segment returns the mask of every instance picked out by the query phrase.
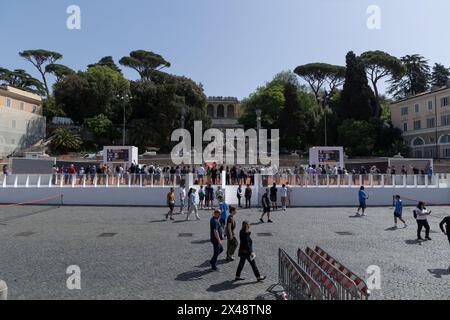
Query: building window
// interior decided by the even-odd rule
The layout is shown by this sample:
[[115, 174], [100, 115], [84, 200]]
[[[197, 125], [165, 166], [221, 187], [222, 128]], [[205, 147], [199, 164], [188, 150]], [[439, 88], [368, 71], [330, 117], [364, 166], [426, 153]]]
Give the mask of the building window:
[[435, 126], [435, 118], [431, 118], [427, 119], [427, 128], [434, 128]]
[[445, 126], [450, 125], [450, 114], [448, 115], [442, 115], [441, 118], [441, 126]]
[[36, 113], [37, 111], [37, 106], [36, 105], [32, 105], [32, 113]]
[[21, 101], [19, 103], [19, 109], [23, 111], [25, 108], [25, 103]]
[[434, 158], [435, 156], [435, 148], [426, 148], [425, 151], [425, 157], [428, 158]]
[[401, 110], [401, 115], [403, 116], [404, 115], [408, 115], [408, 107], [403, 107]]
[[428, 110], [431, 111], [432, 111], [433, 107], [433, 102], [432, 101], [428, 101]]
[[450, 148], [446, 148], [445, 150], [444, 148], [444, 157], [446, 158], [450, 158]]
[[443, 97], [445, 98], [441, 98], [441, 107], [449, 106], [449, 97]]
[[15, 129], [16, 127], [16, 120], [12, 120], [12, 128]]
[[6, 98], [6, 107], [11, 107], [12, 105], [12, 100], [10, 98]]
[[442, 144], [446, 143], [450, 143], [450, 134], [449, 134], [442, 136], [440, 139], [440, 143]]
[[224, 118], [225, 116], [225, 107], [222, 105], [218, 105], [217, 108], [217, 118]]
[[420, 108], [419, 104], [415, 104], [415, 113], [419, 113], [420, 109]]
[[421, 120], [418, 120], [414, 121], [414, 130], [420, 130], [421, 128]]
[[429, 140], [430, 143], [435, 143], [435, 138], [434, 137], [430, 137]]
[[227, 108], [227, 117], [230, 118], [235, 118], [235, 106], [233, 105], [228, 105]]
[[418, 137], [414, 139], [412, 143], [413, 146], [420, 146], [424, 145], [424, 140], [422, 138]]
[[403, 123], [403, 131], [406, 132], [408, 131], [408, 124], [407, 123]]
[[422, 150], [415, 150], [414, 153], [414, 157], [416, 158], [420, 158], [424, 157], [422, 155]]
[[215, 114], [214, 116], [214, 106], [210, 104], [207, 107], [207, 115], [212, 118], [214, 118]]

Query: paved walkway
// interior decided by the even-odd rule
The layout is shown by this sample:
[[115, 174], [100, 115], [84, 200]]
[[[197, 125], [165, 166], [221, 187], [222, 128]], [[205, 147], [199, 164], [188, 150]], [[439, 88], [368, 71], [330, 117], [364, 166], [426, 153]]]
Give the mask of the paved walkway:
[[[201, 211], [202, 221], [183, 222], [184, 216], [177, 215], [174, 224], [162, 219], [166, 209], [158, 208], [67, 207], [18, 207], [0, 209], [0, 278], [8, 283], [10, 299], [274, 299], [265, 290], [278, 281], [277, 251], [280, 246], [294, 257], [296, 248], [319, 245], [362, 277], [366, 277], [365, 270], [370, 265], [379, 265], [382, 273], [382, 289], [374, 292], [373, 299], [450, 299], [450, 244], [442, 233], [431, 233], [432, 241], [420, 243], [415, 241], [415, 226], [411, 208], [405, 208], [405, 215], [411, 225], [406, 229], [393, 230], [392, 212], [391, 208], [369, 208], [367, 218], [354, 218], [354, 208], [297, 208], [273, 214], [274, 224], [258, 224], [260, 212], [256, 209], [239, 211], [237, 216], [238, 224], [245, 219], [253, 223], [253, 238], [259, 269], [269, 277], [264, 283], [256, 283], [247, 264], [242, 275], [248, 279], [240, 283], [233, 283], [237, 263], [220, 263], [221, 272], [210, 272], [208, 268], [212, 250], [208, 237], [210, 211]], [[68, 290], [66, 268], [71, 265], [78, 265], [81, 269], [81, 290]], [[438, 232], [438, 222], [446, 215], [450, 215], [450, 207], [435, 207], [430, 221], [433, 231]], [[340, 235], [336, 232], [350, 233], [350, 235]]]

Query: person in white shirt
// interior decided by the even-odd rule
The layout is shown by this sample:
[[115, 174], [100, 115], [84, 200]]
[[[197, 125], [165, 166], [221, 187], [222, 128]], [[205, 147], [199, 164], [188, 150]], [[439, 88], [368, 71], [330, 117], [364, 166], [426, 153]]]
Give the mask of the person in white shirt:
[[186, 221], [188, 221], [191, 214], [194, 212], [197, 220], [200, 220], [200, 218], [198, 214], [197, 204], [196, 203], [197, 193], [195, 188], [192, 188], [188, 194], [188, 211], [186, 219]]
[[223, 191], [220, 186], [218, 186], [215, 194], [216, 198], [216, 199], [223, 198], [224, 198], [224, 195]]
[[204, 182], [204, 176], [206, 173], [205, 168], [203, 166], [199, 166], [197, 169], [198, 182], [199, 184], [203, 184]]
[[180, 186], [179, 190], [180, 202], [180, 214], [183, 214], [183, 211], [185, 207], [186, 203], [186, 191], [185, 186]]
[[431, 211], [426, 210], [424, 202], [419, 202], [418, 206], [414, 209], [414, 216], [418, 224], [417, 235], [418, 240], [424, 240], [421, 236], [421, 232], [423, 227], [425, 227], [426, 236], [425, 237], [426, 240], [432, 240], [429, 236], [430, 231], [430, 227], [427, 218], [430, 214], [431, 216]]
[[285, 184], [283, 184], [281, 190], [281, 200], [282, 208], [285, 212], [286, 210], [286, 206], [288, 194], [288, 189]]

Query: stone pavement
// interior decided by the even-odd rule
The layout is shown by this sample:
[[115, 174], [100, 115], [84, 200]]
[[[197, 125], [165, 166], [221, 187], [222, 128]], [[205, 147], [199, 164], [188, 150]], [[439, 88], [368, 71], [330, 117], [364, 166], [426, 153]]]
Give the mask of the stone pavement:
[[[0, 279], [5, 280], [9, 288], [9, 299], [242, 299], [274, 299], [266, 291], [270, 285], [277, 283], [278, 271], [278, 248], [283, 248], [294, 257], [296, 248], [319, 245], [361, 277], [366, 278], [366, 267], [377, 264], [381, 269], [381, 290], [374, 291], [372, 299], [450, 299], [450, 246], [445, 236], [440, 233], [431, 233], [432, 241], [420, 243], [415, 241], [416, 225], [412, 217], [412, 208], [404, 208], [405, 216], [411, 225], [406, 229], [392, 230], [393, 221], [391, 208], [368, 208], [368, 217], [354, 218], [355, 208], [295, 208], [273, 214], [274, 224], [258, 224], [260, 212], [256, 209], [237, 211], [238, 228], [244, 219], [251, 221], [258, 268], [269, 278], [263, 283], [256, 283], [248, 263], [241, 274], [248, 280], [238, 283], [233, 283], [237, 262], [227, 263], [220, 262], [220, 272], [209, 272], [209, 260], [213, 251], [209, 239], [209, 218], [212, 211], [200, 211], [201, 221], [183, 222], [185, 216], [177, 215], [174, 223], [164, 221], [163, 216], [167, 210], [162, 208], [73, 207], [29, 207], [0, 208]], [[81, 268], [81, 290], [68, 290], [66, 268], [74, 264]], [[450, 215], [450, 207], [435, 207], [430, 222], [433, 231], [438, 232], [438, 222], [446, 215]], [[340, 235], [336, 232], [352, 233], [349, 235]]]

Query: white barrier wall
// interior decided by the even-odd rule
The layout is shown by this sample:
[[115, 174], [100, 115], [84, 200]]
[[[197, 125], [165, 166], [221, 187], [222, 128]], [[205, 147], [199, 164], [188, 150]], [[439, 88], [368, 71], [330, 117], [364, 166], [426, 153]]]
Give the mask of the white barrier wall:
[[[166, 198], [169, 188], [165, 187], [108, 188], [104, 187], [70, 188], [57, 188], [16, 187], [18, 188], [0, 188], [0, 203], [19, 203], [57, 196], [63, 194], [63, 204], [68, 205], [128, 206], [166, 206]], [[358, 204], [358, 188], [313, 188], [291, 187], [291, 205], [300, 207], [309, 206], [325, 207], [340, 206], [354, 206]], [[429, 204], [450, 204], [450, 188], [406, 188], [402, 187], [390, 188], [374, 188], [366, 187], [366, 191], [371, 194], [366, 204], [374, 206], [387, 206], [392, 205], [392, 196], [398, 193], [402, 196], [406, 205], [417, 203], [406, 198], [423, 201]], [[226, 191], [228, 204], [237, 205], [236, 191], [237, 187], [229, 186]], [[252, 206], [259, 204], [263, 189], [254, 189], [252, 200]], [[61, 203], [61, 199], [57, 198], [37, 203], [44, 204], [57, 205]], [[175, 188], [175, 195], [178, 206], [179, 201], [178, 188]]]

